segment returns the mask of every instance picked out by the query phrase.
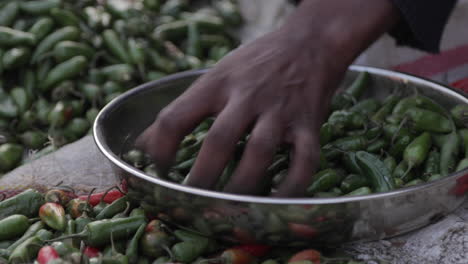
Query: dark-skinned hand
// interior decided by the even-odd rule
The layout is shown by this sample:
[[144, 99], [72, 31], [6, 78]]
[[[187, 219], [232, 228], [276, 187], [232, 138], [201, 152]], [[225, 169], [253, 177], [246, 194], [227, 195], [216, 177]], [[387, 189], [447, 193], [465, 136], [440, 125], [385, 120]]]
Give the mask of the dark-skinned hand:
[[213, 188], [227, 163], [232, 157], [236, 144], [246, 133], [251, 133], [238, 167], [225, 187], [224, 192], [243, 194], [255, 194], [266, 176], [266, 169], [271, 163], [278, 146], [285, 144], [291, 145], [292, 157], [288, 174], [275, 195], [282, 196], [302, 196], [312, 180], [319, 158], [319, 130], [328, 112], [328, 107], [331, 97], [340, 83], [347, 68], [357, 56], [377, 38], [391, 28], [397, 21], [399, 15], [389, 0], [347, 0], [304, 0], [281, 28], [237, 49], [223, 59], [208, 73], [197, 80], [189, 89], [160, 112], [155, 121], [137, 140], [137, 145], [151, 155], [161, 173], [166, 173], [172, 164], [181, 140], [207, 117], [217, 116], [207, 136], [185, 183], [198, 188]]

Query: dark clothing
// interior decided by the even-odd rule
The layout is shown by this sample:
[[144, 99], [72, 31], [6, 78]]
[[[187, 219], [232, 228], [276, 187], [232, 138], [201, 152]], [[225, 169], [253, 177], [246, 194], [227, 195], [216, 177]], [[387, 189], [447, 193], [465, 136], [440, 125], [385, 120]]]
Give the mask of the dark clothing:
[[[388, 33], [396, 39], [398, 45], [405, 45], [409, 46], [430, 52], [435, 53], [439, 52], [440, 48], [440, 43], [444, 28], [451, 13], [457, 1], [455, 0], [391, 0], [400, 11], [402, 16], [402, 21], [393, 29]], [[295, 0], [296, 2], [300, 2], [302, 0]]]

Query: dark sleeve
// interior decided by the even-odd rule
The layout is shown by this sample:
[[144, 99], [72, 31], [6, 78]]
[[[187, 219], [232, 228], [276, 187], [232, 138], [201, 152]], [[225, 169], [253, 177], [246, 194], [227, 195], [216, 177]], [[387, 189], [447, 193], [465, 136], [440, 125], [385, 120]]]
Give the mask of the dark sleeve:
[[390, 31], [390, 35], [394, 37], [399, 45], [405, 45], [421, 49], [427, 51], [435, 53], [439, 52], [440, 48], [440, 43], [444, 28], [451, 13], [457, 1], [455, 0], [392, 0], [402, 14], [402, 20], [394, 29]]
[[[390, 35], [396, 39], [398, 45], [404, 45], [435, 53], [439, 52], [440, 48], [440, 43], [444, 28], [457, 0], [391, 0], [400, 11], [402, 16], [402, 19], [395, 28], [390, 31]], [[299, 3], [302, 0], [293, 0], [293, 2]]]

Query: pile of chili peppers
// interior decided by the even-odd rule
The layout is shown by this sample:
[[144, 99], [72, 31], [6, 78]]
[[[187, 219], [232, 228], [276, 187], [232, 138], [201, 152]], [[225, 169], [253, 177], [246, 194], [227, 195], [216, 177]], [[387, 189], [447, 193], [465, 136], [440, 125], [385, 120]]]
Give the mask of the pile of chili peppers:
[[310, 264], [327, 263], [356, 264], [360, 263], [348, 257], [326, 257], [315, 249], [285, 248], [273, 248], [269, 246], [257, 244], [240, 245], [224, 244], [212, 237], [205, 236], [172, 226], [170, 222], [165, 222], [163, 213], [154, 218], [146, 214], [144, 210], [131, 202], [125, 194], [115, 187], [99, 193], [77, 196], [72, 189], [64, 187], [55, 187], [43, 194], [31, 189], [0, 202], [0, 263], [71, 263], [200, 263], [253, 264], [257, 263], [272, 264], [288, 263], [293, 264]]
[[136, 86], [176, 72], [210, 66], [239, 44], [229, 31], [238, 28], [242, 20], [234, 0], [218, 0], [207, 6], [203, 1], [173, 0], [100, 1], [93, 0], [5, 0], [0, 2], [0, 73], [2, 77], [0, 81], [0, 173], [8, 172], [19, 165], [51, 152], [63, 145], [74, 141], [91, 132], [90, 127], [100, 109], [107, 103], [125, 91]]
[[[399, 188], [408, 187], [440, 179], [454, 172], [468, 168], [468, 105], [462, 104], [446, 107], [419, 92], [416, 88], [407, 87], [401, 88], [395, 87], [395, 91], [382, 100], [375, 98], [363, 98], [371, 78], [367, 72], [361, 72], [347, 89], [335, 95], [331, 103], [331, 112], [327, 120], [320, 128], [320, 142], [321, 146], [319, 170], [311, 173], [313, 181], [307, 190], [307, 197], [327, 197], [361, 195], [390, 191]], [[182, 183], [195, 161], [204, 139], [209, 133], [209, 129], [215, 120], [207, 119], [183, 140], [177, 153], [174, 165], [168, 175], [158, 175], [154, 165], [149, 157], [137, 149], [133, 149], [123, 154], [122, 158], [133, 166], [154, 177], [162, 177], [173, 182]], [[264, 180], [263, 195], [268, 195], [275, 192], [277, 187], [288, 173], [290, 157], [288, 146], [278, 148]], [[248, 134], [238, 142], [236, 151], [228, 163], [214, 188], [221, 191], [234, 172], [248, 141]]]

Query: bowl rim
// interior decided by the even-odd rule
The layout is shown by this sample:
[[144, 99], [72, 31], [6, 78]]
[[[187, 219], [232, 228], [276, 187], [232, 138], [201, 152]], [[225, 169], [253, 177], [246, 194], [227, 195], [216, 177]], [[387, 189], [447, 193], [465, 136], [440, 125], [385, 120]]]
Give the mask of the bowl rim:
[[[99, 149], [113, 164], [127, 172], [142, 179], [169, 189], [171, 189], [193, 195], [236, 202], [241, 202], [263, 204], [312, 205], [315, 204], [335, 204], [353, 202], [357, 202], [395, 197], [445, 185], [449, 181], [468, 172], [468, 168], [450, 175], [441, 179], [412, 186], [398, 189], [388, 192], [357, 196], [345, 196], [326, 198], [318, 198], [302, 197], [302, 198], [241, 195], [221, 192], [198, 188], [171, 182], [150, 176], [139, 170], [131, 166], [117, 156], [106, 144], [102, 132], [102, 124], [108, 113], [134, 95], [144, 92], [148, 89], [160, 89], [156, 86], [161, 86], [185, 78], [197, 76], [207, 73], [210, 69], [192, 70], [173, 74], [160, 79], [142, 84], [130, 90], [119, 96], [106, 105], [98, 114], [93, 125], [93, 137], [95, 142]], [[412, 82], [442, 90], [444, 90], [453, 96], [465, 98], [468, 103], [467, 94], [460, 90], [456, 90], [448, 86], [438, 82], [421, 77], [406, 73], [374, 67], [355, 65], [351, 65], [348, 70], [359, 71], [365, 71], [374, 74], [405, 82]]]

